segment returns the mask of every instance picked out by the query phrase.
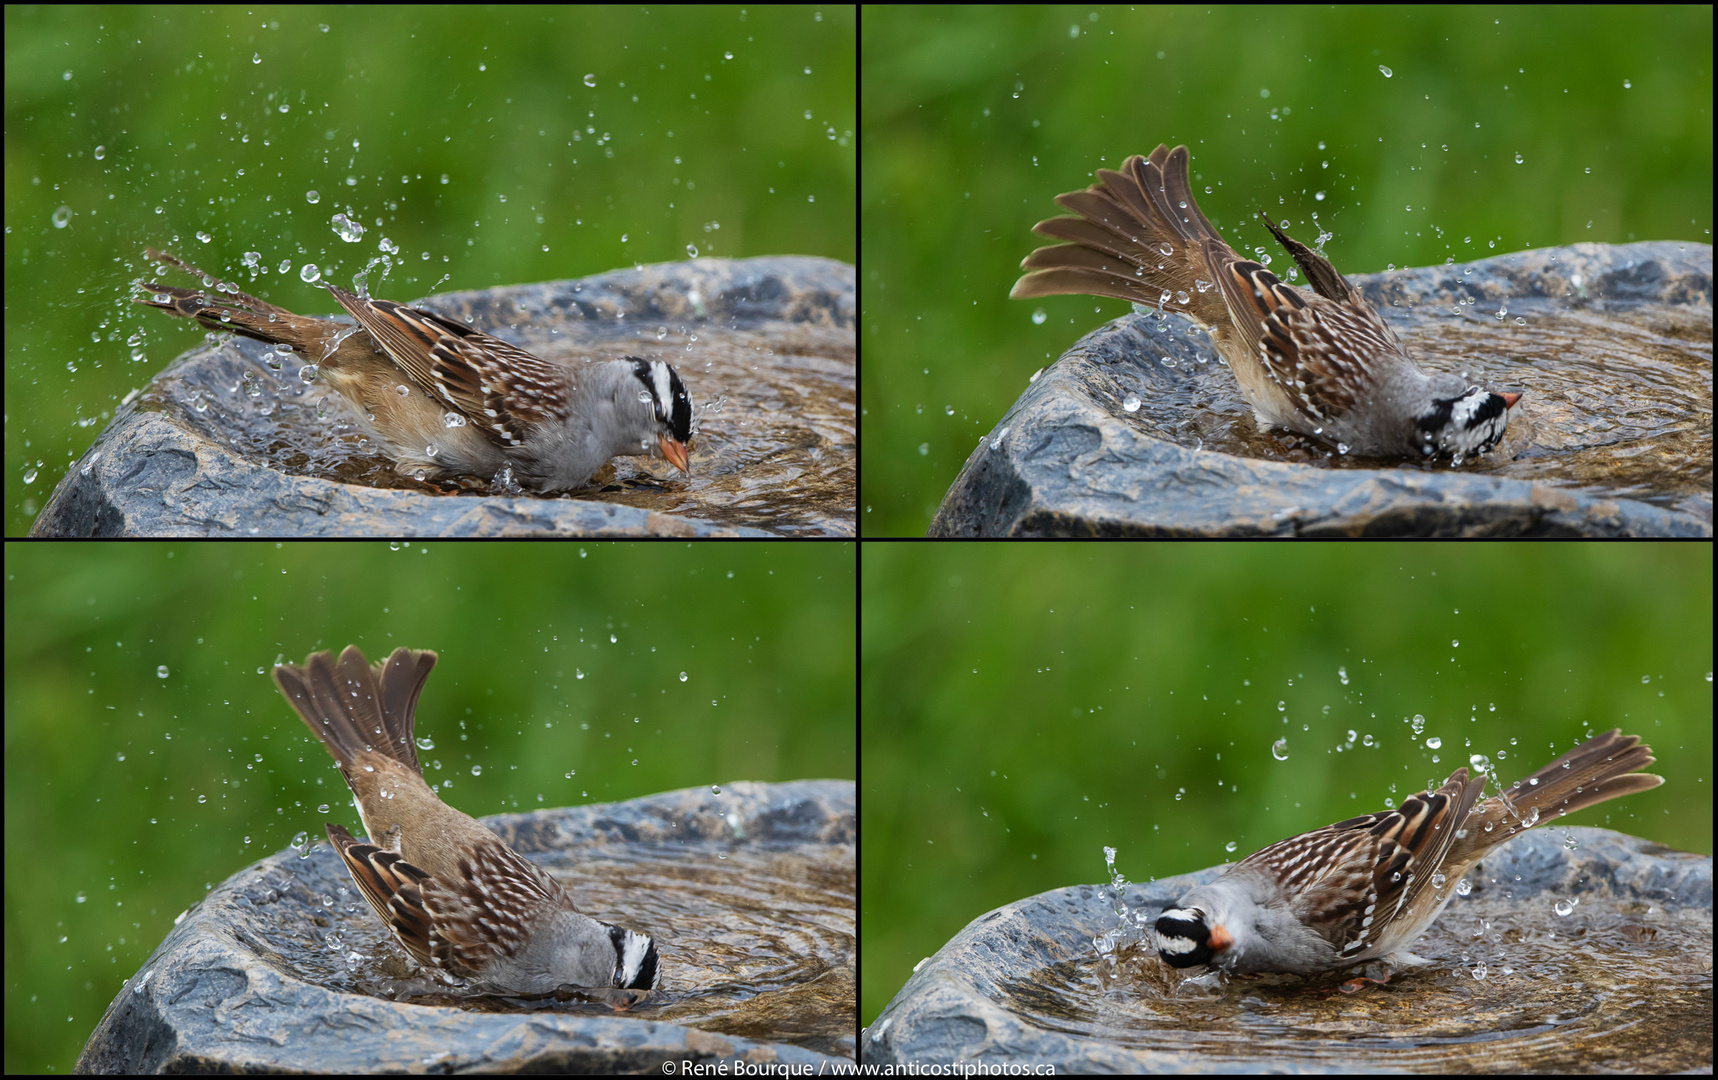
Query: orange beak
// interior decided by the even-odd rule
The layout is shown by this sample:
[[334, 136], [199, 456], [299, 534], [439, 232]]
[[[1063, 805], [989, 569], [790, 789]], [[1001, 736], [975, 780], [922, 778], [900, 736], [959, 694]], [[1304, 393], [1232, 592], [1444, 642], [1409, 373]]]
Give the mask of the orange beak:
[[686, 445], [665, 435], [659, 435], [659, 448], [664, 458], [688, 476], [690, 476], [688, 450]]

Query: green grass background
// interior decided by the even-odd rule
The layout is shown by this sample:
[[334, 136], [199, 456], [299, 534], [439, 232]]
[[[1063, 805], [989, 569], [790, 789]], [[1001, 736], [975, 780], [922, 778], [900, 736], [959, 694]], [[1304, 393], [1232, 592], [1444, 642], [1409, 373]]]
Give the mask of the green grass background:
[[355, 813], [330, 759], [288, 707], [267, 674], [274, 662], [355, 643], [374, 661], [400, 645], [441, 654], [420, 701], [420, 728], [437, 742], [429, 779], [450, 784], [448, 800], [472, 816], [619, 800], [740, 780], [855, 778], [854, 570], [851, 544], [142, 544], [11, 544], [7, 554], [5, 680], [5, 1066], [8, 1073], [68, 1072], [97, 1021], [184, 911], [215, 885], [333, 820], [357, 830]]
[[1311, 240], [1310, 215], [1335, 235], [1325, 249], [1339, 270], [1355, 273], [1456, 262], [1579, 242], [1712, 241], [1712, 9], [1708, 7], [958, 7], [869, 7], [863, 32], [861, 527], [865, 536], [921, 534], [967, 457], [1023, 391], [1031, 374], [1128, 306], [1122, 301], [1069, 297], [1009, 301], [1021, 258], [1045, 241], [1029, 232], [1035, 222], [1060, 213], [1053, 196], [1092, 184], [1094, 171], [1165, 143], [1190, 145], [1194, 185], [1204, 211], [1236, 248], [1283, 254], [1253, 214], [1262, 208], [1296, 223], [1290, 234]]
[[[1396, 803], [1484, 753], [1507, 780], [1519, 779], [1590, 735], [1617, 725], [1653, 746], [1664, 786], [1572, 817], [1571, 824], [1611, 827], [1685, 850], [1712, 851], [1712, 558], [1707, 544], [1387, 546], [872, 544], [862, 548], [861, 828], [862, 1022], [870, 1024], [914, 970], [971, 921], [1004, 904], [1062, 886], [1106, 881], [1103, 847], [1118, 848], [1118, 869], [1137, 882], [1237, 860], [1281, 838]], [[1418, 741], [1403, 721], [1418, 714], [1427, 722]], [[1272, 742], [1287, 739], [1288, 760], [1274, 760]]]
[[[129, 302], [131, 281], [160, 271], [141, 258], [145, 246], [165, 248], [271, 302], [308, 314], [332, 310], [327, 293], [298, 279], [307, 264], [347, 288], [386, 243], [399, 249], [391, 275], [369, 277], [377, 295], [406, 302], [437, 292], [586, 276], [625, 267], [704, 256], [814, 255], [856, 261], [855, 9], [848, 7], [155, 7], [6, 7], [6, 535], [24, 533], [69, 465], [89, 447], [126, 396], [199, 341], [199, 332]], [[343, 212], [367, 230], [356, 244], [337, 238], [331, 218]], [[253, 276], [241, 261], [254, 251], [267, 271]], [[722, 393], [688, 378], [699, 401]]]

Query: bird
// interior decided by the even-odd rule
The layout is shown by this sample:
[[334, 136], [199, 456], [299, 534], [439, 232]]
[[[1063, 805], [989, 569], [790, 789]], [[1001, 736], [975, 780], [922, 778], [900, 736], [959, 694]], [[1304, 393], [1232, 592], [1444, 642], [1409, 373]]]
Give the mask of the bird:
[[1077, 216], [1041, 220], [1032, 231], [1067, 243], [1037, 248], [1024, 259], [1011, 298], [1080, 293], [1126, 299], [1153, 311], [1180, 313], [1207, 330], [1215, 348], [1234, 375], [1261, 428], [1276, 427], [1307, 435], [1350, 455], [1449, 459], [1455, 463], [1495, 448], [1521, 393], [1493, 390], [1451, 373], [1425, 373], [1370, 303], [1321, 255], [1290, 237], [1268, 217], [1259, 215], [1306, 275], [1313, 291], [1297, 289], [1229, 246], [1199, 209], [1190, 185], [1188, 147], [1159, 145], [1148, 157], [1130, 155], [1119, 172], [1100, 168], [1097, 185], [1056, 196], [1057, 203]]
[[[492, 480], [504, 471], [520, 486], [544, 493], [581, 489], [613, 456], [658, 455], [689, 476], [689, 444], [693, 436], [691, 398], [678, 372], [667, 362], [636, 357], [594, 362], [550, 361], [430, 310], [354, 294], [326, 282], [324, 288], [357, 322], [357, 328], [326, 318], [301, 316], [223, 284], [192, 290], [139, 280], [135, 302], [223, 331], [290, 347], [312, 362], [317, 373], [358, 411], [362, 426], [394, 461], [395, 472], [427, 480], [462, 475]], [[146, 257], [213, 281], [201, 271], [170, 254], [149, 247]]]
[[402, 946], [421, 964], [494, 994], [547, 995], [565, 986], [648, 991], [660, 986], [660, 956], [652, 937], [580, 913], [563, 885], [473, 818], [445, 803], [423, 778], [417, 761], [414, 729], [417, 700], [438, 656], [434, 651], [400, 648], [373, 666], [356, 646], [347, 646], [336, 659], [328, 650], [310, 654], [303, 665], [276, 664], [272, 677], [288, 703], [331, 753], [353, 795], [369, 841], [356, 840], [343, 826], [327, 823], [326, 833], [364, 898]]
[[1153, 932], [1160, 959], [1174, 968], [1201, 967], [1230, 975], [1271, 972], [1313, 975], [1380, 959], [1388, 967], [1427, 963], [1407, 950], [1441, 913], [1469, 869], [1483, 857], [1531, 827], [1612, 799], [1658, 787], [1663, 777], [1638, 772], [1656, 760], [1640, 739], [1613, 729], [1579, 745], [1496, 796], [1482, 799], [1485, 778], [1458, 767], [1440, 788], [1407, 797], [1399, 808], [1356, 817], [1274, 843], [1237, 863], [1210, 884], [1190, 889], [1156, 919]]

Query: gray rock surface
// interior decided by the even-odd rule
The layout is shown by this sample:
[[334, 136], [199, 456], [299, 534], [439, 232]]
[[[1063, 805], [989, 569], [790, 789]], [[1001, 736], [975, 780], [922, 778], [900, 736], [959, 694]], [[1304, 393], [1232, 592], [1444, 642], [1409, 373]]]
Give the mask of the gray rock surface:
[[932, 536], [1711, 536], [1711, 245], [1656, 242], [1527, 251], [1473, 263], [1349, 277], [1378, 307], [1428, 369], [1463, 371], [1476, 381], [1526, 392], [1499, 449], [1460, 466], [1343, 457], [1306, 438], [1259, 431], [1232, 375], [1183, 318], [1132, 314], [1092, 331], [1035, 381], [970, 456], [931, 523]]
[[[1032, 896], [977, 918], [916, 971], [883, 1012], [861, 1033], [860, 1061], [877, 1066], [945, 1066], [958, 1060], [1018, 1071], [1052, 1065], [1056, 1072], [1482, 1072], [1709, 1071], [1711, 1066], [1711, 860], [1606, 830], [1552, 825], [1514, 839], [1468, 874], [1474, 894], [1456, 897], [1413, 951], [1434, 962], [1352, 995], [1333, 992], [1334, 977], [1308, 981], [1292, 975], [1233, 981], [1217, 991], [1185, 983], [1118, 916], [1115, 892], [1104, 886], [1075, 886]], [[1221, 867], [1124, 889], [1129, 926], [1148, 925], [1188, 889], [1216, 877]]]
[[[854, 269], [830, 260], [801, 256], [661, 264], [574, 280], [438, 295], [418, 303], [544, 355], [595, 356], [644, 355], [677, 365], [698, 410], [690, 479], [658, 460], [619, 458], [596, 478], [603, 487], [571, 497], [497, 496], [420, 483], [394, 473], [389, 461], [348, 447], [327, 418], [349, 414], [350, 406], [322, 384], [303, 385], [298, 356], [270, 367], [263, 343], [227, 337], [181, 356], [120, 408], [111, 424], [61, 481], [31, 528], [32, 536], [464, 536], [851, 536], [856, 504]], [[281, 303], [285, 282], [238, 280], [239, 287]], [[186, 331], [149, 312], [158, 341]], [[388, 296], [386, 281], [371, 276], [377, 295]]]
[[[469, 999], [422, 975], [360, 898], [334, 851], [320, 842], [305, 855], [290, 848], [234, 875], [193, 906], [116, 997], [78, 1060], [79, 1072], [572, 1072], [664, 1074], [686, 1062], [802, 1066], [813, 1072], [852, 1063], [857, 1016], [853, 973], [855, 786], [846, 780], [694, 788], [626, 802], [485, 818], [509, 843], [568, 879], [580, 908], [654, 935], [662, 957], [662, 989], [625, 1013], [599, 1003]], [[761, 868], [785, 863], [794, 871], [784, 879]], [[784, 958], [775, 926], [796, 951]], [[759, 970], [755, 955], [774, 960], [771, 970]]]

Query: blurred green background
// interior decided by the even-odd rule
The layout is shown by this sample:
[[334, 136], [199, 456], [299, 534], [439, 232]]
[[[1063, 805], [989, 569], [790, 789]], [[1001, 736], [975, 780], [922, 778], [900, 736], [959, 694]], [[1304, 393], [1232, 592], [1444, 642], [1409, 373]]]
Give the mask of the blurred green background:
[[[856, 261], [855, 8], [759, 7], [6, 7], [6, 534], [23, 534], [70, 463], [89, 447], [125, 396], [199, 341], [199, 332], [129, 302], [131, 281], [159, 271], [141, 258], [145, 245], [167, 249], [263, 298], [304, 314], [328, 313], [333, 302], [298, 276], [309, 263], [343, 286], [387, 248], [398, 250], [390, 276], [370, 275], [377, 295], [408, 302], [435, 292], [579, 277], [625, 267], [704, 256], [813, 255]], [[366, 230], [354, 244], [335, 236], [334, 215], [345, 214]], [[721, 393], [687, 378], [700, 402]], [[264, 273], [245, 269], [245, 254], [257, 253]]]
[[355, 812], [328, 755], [286, 705], [267, 673], [275, 662], [356, 643], [374, 661], [400, 645], [440, 652], [420, 703], [420, 725], [436, 739], [441, 770], [425, 762], [431, 783], [452, 783], [449, 801], [473, 816], [611, 801], [738, 781], [855, 778], [854, 553], [851, 544], [140, 544], [9, 544], [7, 555], [5, 660], [6, 1072], [68, 1072], [96, 1022], [181, 914], [216, 884], [333, 820], [357, 830]]
[[1311, 214], [1335, 236], [1325, 249], [1340, 271], [1357, 273], [1476, 260], [1526, 249], [1587, 242], [1712, 241], [1712, 9], [1708, 7], [1468, 7], [965, 8], [869, 7], [863, 24], [862, 299], [862, 535], [920, 535], [966, 459], [1023, 391], [1031, 374], [1129, 306], [1123, 301], [1073, 297], [1009, 301], [1021, 258], [1045, 242], [1030, 226], [1060, 213], [1053, 196], [1092, 184], [1096, 167], [1116, 168], [1127, 155], [1186, 142], [1202, 209], [1236, 248], [1283, 254], [1253, 214], [1262, 208], [1295, 222], [1290, 234], [1312, 241]]
[[[1080, 545], [868, 544], [862, 549], [861, 827], [862, 1023], [871, 1023], [914, 970], [971, 921], [1004, 904], [1052, 889], [1107, 880], [1103, 847], [1117, 847], [1117, 870], [1139, 882], [1231, 862], [1281, 838], [1396, 803], [1484, 753], [1509, 781], [1526, 775], [1592, 734], [1618, 726], [1653, 746], [1663, 787], [1572, 816], [1570, 824], [1613, 828], [1678, 848], [1710, 853], [1712, 828], [1712, 554], [1709, 545]], [[1425, 717], [1424, 737], [1415, 740], [1404, 718]], [[1286, 739], [1286, 761], [1271, 754], [1277, 739]]]

